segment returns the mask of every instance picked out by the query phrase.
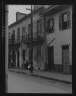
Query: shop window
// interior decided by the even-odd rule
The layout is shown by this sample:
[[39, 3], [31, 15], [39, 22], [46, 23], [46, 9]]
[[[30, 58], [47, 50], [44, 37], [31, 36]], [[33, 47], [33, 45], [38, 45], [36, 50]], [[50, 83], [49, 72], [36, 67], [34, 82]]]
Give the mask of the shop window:
[[59, 16], [59, 29], [62, 30], [70, 28], [70, 12], [66, 12], [64, 13]]

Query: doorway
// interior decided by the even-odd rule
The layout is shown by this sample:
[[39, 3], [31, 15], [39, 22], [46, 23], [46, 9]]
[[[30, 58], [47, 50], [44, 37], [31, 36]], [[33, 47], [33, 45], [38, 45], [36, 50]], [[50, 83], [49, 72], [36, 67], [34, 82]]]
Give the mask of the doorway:
[[17, 51], [17, 67], [19, 67], [19, 51]]
[[62, 46], [62, 61], [63, 69], [63, 73], [69, 73], [69, 46], [68, 45], [66, 46]]
[[23, 48], [23, 61], [25, 61], [25, 50]]
[[54, 71], [54, 46], [50, 46], [49, 48], [48, 46], [48, 71]]

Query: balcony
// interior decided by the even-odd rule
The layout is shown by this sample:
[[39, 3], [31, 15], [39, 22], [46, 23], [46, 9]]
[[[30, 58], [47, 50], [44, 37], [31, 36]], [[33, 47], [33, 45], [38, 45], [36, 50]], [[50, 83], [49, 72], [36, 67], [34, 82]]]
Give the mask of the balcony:
[[[45, 35], [44, 37], [44, 32], [35, 32], [37, 33], [33, 33], [33, 44], [34, 44], [37, 43], [35, 44], [42, 43], [44, 42]], [[23, 36], [22, 41], [22, 42], [27, 44], [31, 43], [31, 34], [26, 34], [26, 36]]]
[[21, 44], [21, 40], [15, 39], [9, 39], [9, 44], [8, 42], [9, 46], [10, 49], [15, 49], [19, 48]]

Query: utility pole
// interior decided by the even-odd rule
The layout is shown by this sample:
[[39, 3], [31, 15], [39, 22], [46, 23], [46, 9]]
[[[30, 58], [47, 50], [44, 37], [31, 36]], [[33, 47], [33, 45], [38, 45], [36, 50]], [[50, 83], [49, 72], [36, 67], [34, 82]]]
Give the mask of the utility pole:
[[7, 94], [8, 90], [8, 5], [5, 5], [5, 91]]
[[31, 67], [30, 72], [33, 73], [33, 17], [32, 10], [32, 6], [31, 4], [31, 9], [27, 9], [26, 7], [27, 10], [31, 10]]

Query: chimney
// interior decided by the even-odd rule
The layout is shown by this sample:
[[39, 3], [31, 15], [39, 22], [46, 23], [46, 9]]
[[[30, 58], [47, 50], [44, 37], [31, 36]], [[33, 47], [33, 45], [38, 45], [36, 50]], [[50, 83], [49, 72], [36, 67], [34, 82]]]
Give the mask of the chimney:
[[20, 12], [16, 12], [16, 21], [17, 21], [21, 19], [27, 15], [28, 14], [25, 14]]

